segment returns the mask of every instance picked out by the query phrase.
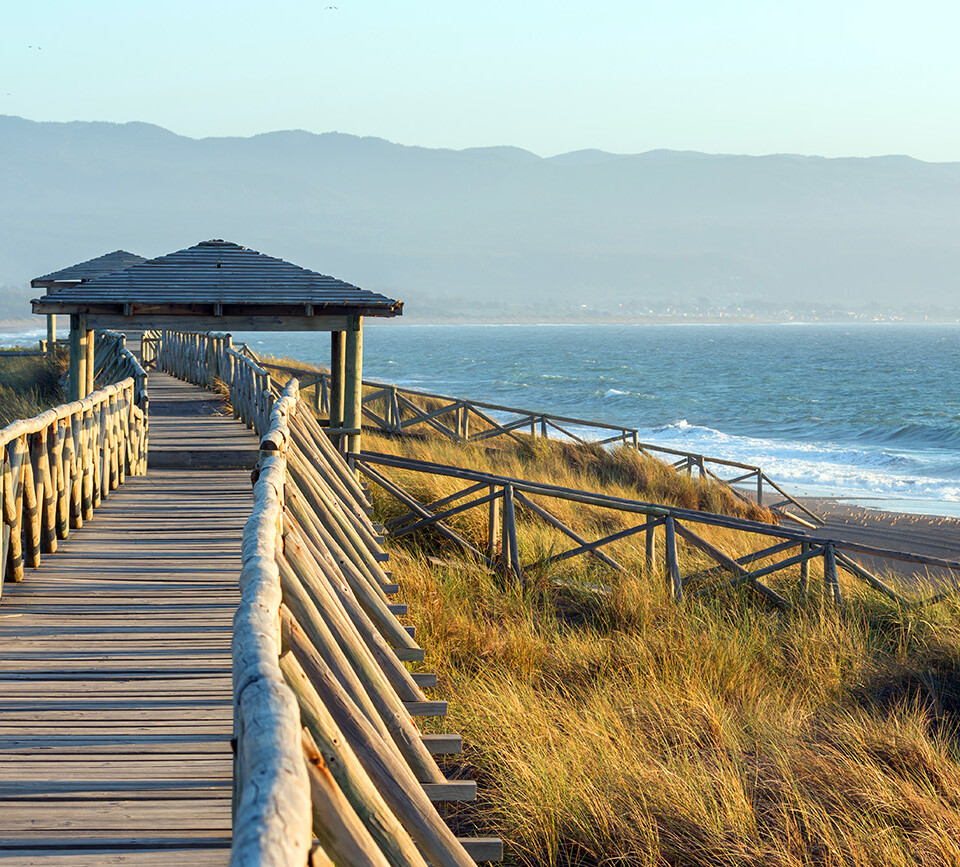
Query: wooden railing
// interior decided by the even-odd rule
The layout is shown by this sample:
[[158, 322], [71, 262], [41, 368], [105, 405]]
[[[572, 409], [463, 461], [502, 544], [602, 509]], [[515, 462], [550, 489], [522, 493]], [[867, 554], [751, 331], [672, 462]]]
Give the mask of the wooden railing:
[[132, 352], [126, 346], [126, 335], [120, 332], [110, 331], [96, 332], [95, 345], [95, 382], [101, 386], [132, 377], [135, 383], [134, 396], [135, 403], [148, 418], [148, 403], [147, 374], [145, 368]]
[[[92, 517], [100, 502], [129, 476], [146, 473], [148, 440], [145, 391], [140, 394], [133, 376], [105, 386], [81, 400], [62, 405], [27, 420], [16, 421], [0, 431], [0, 457], [2, 461], [2, 552], [0, 556], [0, 591], [3, 580], [21, 581], [25, 567], [39, 567], [42, 555], [56, 552], [58, 543]], [[145, 407], [138, 406], [138, 396]]]
[[499, 840], [458, 840], [433, 806], [434, 801], [471, 800], [475, 795], [475, 782], [445, 779], [431, 753], [452, 751], [458, 736], [422, 736], [412, 717], [446, 713], [446, 703], [427, 700], [421, 685], [435, 683], [435, 676], [411, 675], [400, 661], [423, 659], [423, 653], [407, 630], [398, 623], [387, 597], [397, 589], [381, 565], [387, 558], [368, 516], [370, 505], [364, 491], [307, 406], [298, 400], [298, 382], [291, 378], [273, 407], [263, 439], [254, 492], [255, 506], [245, 530], [243, 545], [242, 600], [235, 617], [233, 645], [237, 748], [233, 864], [304, 864], [311, 849], [338, 864], [465, 865], [501, 857]]
[[[643, 502], [385, 454], [366, 452], [348, 455], [363, 474], [410, 510], [385, 526], [394, 538], [430, 527], [487, 566], [505, 571], [521, 582], [531, 569], [542, 569], [565, 559], [590, 554], [617, 571], [625, 571], [623, 565], [600, 549], [632, 536], [645, 534], [644, 567], [651, 576], [658, 571], [656, 556], [658, 528], [662, 527], [664, 553], [663, 568], [672, 596], [678, 601], [692, 589], [695, 594], [716, 592], [719, 588], [746, 584], [780, 608], [790, 608], [790, 601], [760, 579], [779, 571], [798, 565], [802, 590], [808, 590], [810, 562], [821, 558], [825, 594], [836, 605], [842, 602], [839, 568], [902, 605], [928, 605], [955, 595], [960, 577], [960, 562], [906, 553], [842, 540], [811, 537], [802, 531], [728, 516]], [[591, 542], [585, 539], [530, 497], [573, 501], [584, 505], [642, 516], [640, 523]], [[928, 569], [946, 570], [952, 575], [951, 586], [925, 599], [909, 599], [850, 556], [864, 555], [886, 561], [910, 563]], [[519, 551], [516, 514], [519, 509], [559, 530], [576, 544], [573, 548], [524, 565]], [[469, 484], [461, 490], [432, 503], [421, 503], [393, 479], [374, 467], [449, 477]], [[692, 529], [696, 525], [719, 527], [751, 534], [763, 546], [740, 558], [725, 553]], [[488, 508], [487, 551], [481, 551], [444, 522], [468, 509]], [[682, 576], [677, 550], [678, 538], [707, 555], [717, 566]], [[729, 577], [719, 585], [706, 583], [726, 573]]]
[[[376, 380], [363, 380], [362, 410], [364, 418], [380, 431], [395, 434], [411, 433], [414, 428], [425, 425], [453, 441], [478, 442], [504, 436], [518, 440], [519, 431], [547, 438], [552, 431], [575, 443], [600, 445], [616, 443], [634, 447], [642, 453], [665, 461], [678, 470], [690, 474], [696, 469], [700, 478], [708, 478], [727, 486], [742, 500], [750, 500], [737, 486], [748, 487], [755, 491], [755, 501], [787, 519], [808, 527], [823, 524], [823, 520], [774, 481], [758, 466], [639, 441], [636, 429], [605, 422], [577, 418], [406, 388]], [[247, 350], [261, 367], [297, 376], [303, 389], [313, 388], [313, 407], [318, 414], [329, 412], [329, 374], [316, 369], [311, 370], [270, 362]], [[588, 440], [574, 433], [571, 426], [608, 432], [609, 436]], [[775, 502], [766, 501], [765, 485], [783, 498]], [[785, 510], [788, 505], [807, 517], [803, 518]], [[498, 420], [489, 413], [512, 416], [506, 420]]]

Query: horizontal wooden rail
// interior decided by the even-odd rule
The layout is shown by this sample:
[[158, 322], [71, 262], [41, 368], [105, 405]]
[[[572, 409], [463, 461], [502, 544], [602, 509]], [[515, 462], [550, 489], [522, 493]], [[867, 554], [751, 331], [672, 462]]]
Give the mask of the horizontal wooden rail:
[[[376, 380], [362, 380], [367, 390], [362, 399], [364, 419], [385, 432], [401, 434], [418, 425], [425, 424], [452, 440], [474, 442], [505, 436], [516, 439], [516, 432], [528, 429], [532, 436], [548, 437], [550, 429], [577, 443], [588, 444], [588, 440], [571, 432], [568, 425], [610, 431], [612, 435], [593, 442], [600, 445], [615, 443], [629, 445], [652, 457], [673, 456], [680, 458], [674, 465], [677, 469], [691, 474], [696, 467], [701, 478], [708, 478], [730, 487], [741, 499], [748, 500], [747, 496], [732, 485], [753, 480], [758, 505], [764, 505], [764, 484], [771, 486], [816, 524], [822, 525], [824, 520], [774, 483], [760, 467], [737, 461], [695, 453], [638, 440], [637, 429], [600, 421], [565, 416], [402, 387]], [[263, 367], [303, 378], [306, 373], [317, 386], [314, 405], [318, 413], [329, 410], [329, 374], [307, 365], [300, 367], [267, 361], [244, 345], [244, 350]], [[729, 479], [722, 478], [716, 468], [740, 469], [748, 472]], [[778, 510], [778, 516], [804, 525], [808, 523], [787, 511]], [[491, 417], [490, 412], [514, 415], [516, 419], [500, 422]], [[418, 401], [440, 401], [443, 406], [426, 410]], [[483, 426], [471, 430], [471, 418], [478, 420]], [[453, 424], [441, 420], [452, 415], [456, 418]]]
[[[365, 475], [412, 510], [388, 524], [386, 530], [397, 536], [431, 527], [475, 557], [479, 551], [443, 521], [470, 508], [487, 506], [491, 509], [487, 554], [479, 559], [513, 574], [519, 581], [530, 568], [542, 568], [570, 557], [600, 553], [597, 549], [638, 533], [646, 532], [647, 566], [652, 566], [656, 528], [664, 525], [666, 565], [673, 597], [682, 598], [684, 585], [693, 580], [715, 577], [720, 571], [734, 574], [731, 584], [746, 583], [780, 607], [788, 607], [788, 601], [758, 579], [792, 565], [801, 564], [815, 556], [823, 556], [828, 595], [835, 603], [840, 601], [839, 582], [835, 579], [838, 565], [873, 588], [905, 604], [931, 604], [955, 593], [958, 585], [925, 600], [909, 601], [848, 556], [855, 554], [946, 570], [960, 575], [960, 562], [875, 547], [841, 539], [813, 538], [802, 531], [728, 516], [645, 502], [385, 454], [362, 452], [347, 455]], [[648, 521], [592, 542], [585, 540], [524, 494], [564, 500], [597, 507], [647, 516]], [[525, 567], [520, 565], [515, 522], [515, 501], [577, 543], [574, 548]], [[427, 507], [373, 466], [455, 478], [470, 486]], [[696, 524], [723, 528], [781, 541], [755, 554], [737, 560], [721, 552], [689, 527]], [[676, 536], [708, 555], [718, 565], [684, 580], [677, 569]], [[772, 558], [800, 545], [804, 553], [751, 572], [744, 567], [755, 560]], [[498, 529], [499, 519], [493, 518], [493, 503], [503, 501], [503, 522], [511, 526]], [[487, 488], [490, 493], [455, 507], [451, 503]], [[623, 570], [622, 564], [608, 557], [604, 562], [616, 570]], [[496, 535], [500, 535], [500, 558], [494, 557]], [[440, 505], [449, 507], [441, 512], [435, 511]]]
[[142, 475], [147, 471], [147, 415], [137, 404], [137, 383], [132, 376], [107, 386], [80, 400], [56, 407], [30, 419], [16, 421], [0, 430], [2, 549], [0, 553], [0, 593], [3, 581], [21, 581], [26, 567], [39, 567], [42, 555], [56, 552], [58, 540], [66, 539], [71, 531], [92, 518], [95, 508], [130, 475]]

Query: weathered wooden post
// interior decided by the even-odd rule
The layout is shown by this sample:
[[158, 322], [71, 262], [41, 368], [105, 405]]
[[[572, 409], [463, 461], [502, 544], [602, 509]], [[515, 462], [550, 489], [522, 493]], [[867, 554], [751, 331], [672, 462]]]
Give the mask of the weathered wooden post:
[[78, 400], [86, 396], [87, 378], [87, 352], [85, 343], [87, 334], [86, 323], [86, 317], [79, 314], [71, 314], [70, 319], [71, 324], [70, 335], [70, 362], [69, 379], [70, 401]]
[[823, 570], [824, 576], [825, 592], [829, 600], [838, 606], [842, 603], [842, 598], [837, 569], [835, 549], [833, 545], [829, 544], [824, 547], [824, 565]]
[[655, 571], [656, 553], [656, 524], [647, 528], [645, 532], [645, 573], [648, 578], [653, 576]]
[[758, 469], [757, 472], [757, 502], [758, 506], [763, 506], [763, 476], [762, 471]]
[[676, 601], [681, 601], [683, 594], [677, 552], [674, 519], [671, 515], [665, 519], [665, 556], [669, 589], [672, 597]]
[[[803, 593], [807, 593], [809, 588], [809, 560], [804, 560], [800, 565], [801, 589]], [[810, 548], [810, 544], [804, 541], [801, 545], [801, 553], [805, 554], [809, 552]]]
[[343, 426], [344, 416], [344, 386], [345, 364], [345, 350], [346, 346], [345, 333], [341, 331], [332, 331], [331, 336], [331, 370], [329, 392], [329, 425], [334, 428]]
[[84, 341], [86, 356], [86, 386], [84, 396], [91, 394], [95, 389], [95, 331], [86, 329], [86, 322], [84, 316], [84, 324], [85, 332]]
[[399, 404], [397, 388], [392, 385], [390, 395], [391, 417], [393, 426], [392, 430], [396, 433], [402, 433], [402, 422]]
[[[496, 552], [496, 541], [500, 531], [500, 505], [501, 499], [498, 497], [489, 501], [488, 530], [488, 535], [487, 556], [493, 562]], [[491, 485], [488, 492], [492, 495], [496, 493], [496, 486]]]
[[[363, 316], [350, 317], [348, 329], [345, 334], [345, 354], [343, 396], [343, 424], [344, 428], [360, 430], [362, 423], [362, 361], [363, 345], [362, 338]], [[357, 433], [348, 435], [346, 441], [347, 451], [358, 453], [361, 449], [361, 435]]]

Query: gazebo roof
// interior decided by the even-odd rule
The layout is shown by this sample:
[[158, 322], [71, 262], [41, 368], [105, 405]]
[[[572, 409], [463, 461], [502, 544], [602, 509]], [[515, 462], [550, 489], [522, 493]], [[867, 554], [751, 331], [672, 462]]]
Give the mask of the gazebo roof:
[[112, 273], [146, 261], [144, 257], [122, 250], [116, 251], [94, 258], [31, 280], [31, 288], [49, 288], [61, 285], [75, 284]]
[[[254, 329], [291, 328], [326, 330], [339, 327], [334, 323], [320, 323], [317, 319], [348, 316], [396, 316], [402, 312], [402, 302], [224, 240], [209, 240], [192, 247], [93, 278], [33, 301], [34, 313], [77, 313], [98, 319], [97, 327], [207, 327], [220, 330], [219, 326]], [[201, 323], [193, 318], [220, 320]]]

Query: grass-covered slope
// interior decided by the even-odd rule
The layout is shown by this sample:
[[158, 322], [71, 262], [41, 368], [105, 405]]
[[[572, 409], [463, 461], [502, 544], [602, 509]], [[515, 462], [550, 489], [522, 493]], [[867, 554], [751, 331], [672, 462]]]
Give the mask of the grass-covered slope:
[[[457, 814], [463, 830], [500, 835], [507, 841], [508, 864], [875, 865], [960, 864], [960, 772], [955, 725], [960, 704], [960, 608], [953, 602], [910, 612], [847, 584], [842, 613], [820, 603], [818, 568], [811, 569], [810, 593], [804, 598], [796, 568], [777, 578], [777, 589], [797, 604], [791, 612], [775, 612], [746, 590], [672, 603], [661, 574], [643, 574], [642, 535], [621, 541], [608, 551], [628, 568], [624, 575], [584, 556], [529, 572], [524, 588], [469, 561], [447, 542], [428, 531], [393, 542], [393, 565], [430, 667], [439, 671], [441, 695], [451, 702], [445, 728], [463, 733], [466, 751], [449, 772], [477, 775], [481, 799]], [[632, 453], [530, 443], [488, 450], [435, 440], [365, 437], [365, 448], [643, 499], [765, 518], [722, 489], [699, 484]], [[538, 501], [589, 539], [637, 520], [570, 503]], [[573, 544], [521, 509], [518, 530], [525, 564]], [[425, 503], [453, 492], [459, 483], [390, 470], [386, 472]], [[697, 528], [731, 555], [758, 549], [764, 544], [744, 534]], [[480, 547], [485, 544], [486, 512], [480, 508], [452, 518], [450, 524]], [[404, 508], [374, 485], [375, 504], [380, 521], [399, 515]], [[710, 565], [698, 551], [680, 546], [684, 574]]]
[[33, 355], [16, 356], [12, 355], [0, 357], [0, 428], [15, 420], [30, 418], [64, 401], [63, 392], [59, 385], [59, 379], [67, 368], [68, 360], [66, 350], [60, 347], [55, 353], [43, 356]]

